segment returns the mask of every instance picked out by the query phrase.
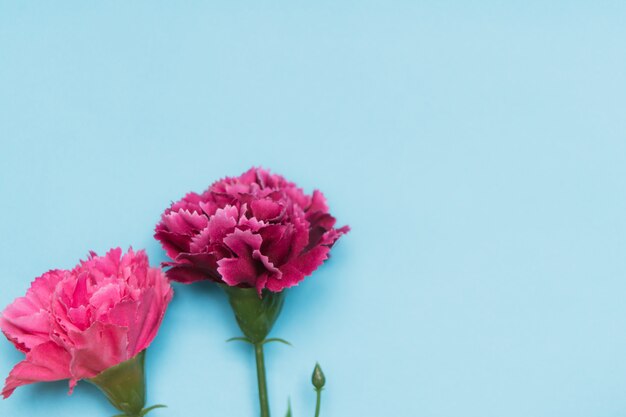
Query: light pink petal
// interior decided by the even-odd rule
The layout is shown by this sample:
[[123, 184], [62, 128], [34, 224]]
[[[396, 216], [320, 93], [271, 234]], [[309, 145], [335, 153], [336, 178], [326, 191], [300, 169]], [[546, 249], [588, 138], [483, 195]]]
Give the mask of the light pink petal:
[[25, 352], [40, 344], [49, 340], [48, 336], [51, 329], [50, 308], [50, 301], [55, 288], [63, 278], [66, 271], [52, 270], [33, 281], [25, 297], [18, 298], [4, 310], [0, 316], [0, 328], [9, 340], [19, 349]]
[[90, 258], [86, 261], [84, 261], [73, 271], [77, 273], [86, 272], [94, 273], [97, 271], [101, 275], [108, 276], [116, 274], [119, 269], [120, 259], [122, 252], [121, 248], [117, 247], [110, 250], [103, 256], [98, 256], [92, 251]]
[[101, 317], [102, 321], [121, 327], [129, 328], [136, 320], [137, 315], [138, 303], [133, 300], [129, 299], [121, 302], [116, 305], [108, 311], [107, 311], [105, 315]]
[[69, 366], [71, 357], [68, 352], [52, 341], [47, 342], [40, 344], [27, 353], [25, 360], [17, 364], [10, 373], [5, 383], [2, 393], [4, 398], [8, 398], [18, 386], [39, 382], [63, 380], [71, 377]]
[[89, 297], [88, 280], [90, 280], [89, 272], [85, 271], [80, 273], [75, 283], [73, 294], [71, 298], [72, 301], [69, 307], [75, 307], [87, 304], [89, 301]]
[[0, 328], [7, 338], [21, 351], [26, 352], [38, 345], [49, 340], [49, 333], [51, 329], [50, 315], [48, 311], [44, 310], [33, 311], [28, 315], [25, 314], [21, 315], [16, 314], [10, 307], [19, 304], [29, 302], [22, 299], [17, 299], [0, 317]]
[[121, 301], [122, 297], [120, 285], [118, 282], [113, 282], [104, 285], [96, 290], [91, 296], [89, 300], [89, 304], [93, 309], [93, 319], [97, 320], [114, 306]]
[[83, 332], [78, 332], [72, 331], [69, 335], [75, 347], [72, 353], [71, 371], [73, 379], [91, 378], [101, 372], [130, 358], [127, 351], [128, 345], [128, 329], [110, 324], [104, 324], [100, 322], [95, 322], [92, 326]]
[[143, 293], [141, 298], [138, 303], [136, 316], [133, 324], [129, 329], [129, 344], [128, 348], [129, 356], [133, 357], [149, 346], [155, 337], [163, 319], [166, 307], [172, 297], [173, 293], [171, 289], [163, 296], [159, 297], [154, 289], [149, 289]]
[[44, 309], [48, 307], [50, 302], [50, 298], [54, 292], [57, 285], [65, 276], [69, 272], [64, 270], [52, 270], [45, 273], [40, 277], [34, 280], [26, 294], [26, 298], [32, 301], [34, 305]]
[[77, 329], [83, 330], [89, 327], [91, 323], [91, 312], [86, 306], [82, 305], [77, 307], [69, 309], [67, 313], [68, 318]]

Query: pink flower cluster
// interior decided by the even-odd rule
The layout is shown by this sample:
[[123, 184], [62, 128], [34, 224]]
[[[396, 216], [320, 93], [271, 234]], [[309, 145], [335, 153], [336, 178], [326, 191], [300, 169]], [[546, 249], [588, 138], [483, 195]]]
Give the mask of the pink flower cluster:
[[274, 292], [279, 292], [298, 283], [310, 274], [326, 260], [331, 247], [341, 235], [349, 231], [349, 227], [334, 228], [336, 220], [331, 216], [323, 194], [316, 189], [311, 196], [306, 194], [293, 183], [280, 176], [258, 168], [254, 168], [235, 178], [226, 178], [216, 182], [201, 194], [190, 193], [166, 210], [155, 230], [155, 236], [161, 243], [173, 261], [164, 264], [171, 267], [167, 272], [168, 278], [186, 283], [207, 279], [233, 286], [256, 288], [260, 295], [264, 288]]
[[0, 328], [8, 339], [20, 350], [26, 354], [26, 359], [15, 366], [7, 379], [2, 394], [6, 399], [18, 386], [41, 381], [70, 379], [70, 392], [80, 379], [93, 377], [109, 368], [134, 357], [149, 346], [157, 332], [173, 292], [160, 268], [150, 268], [145, 251], [134, 252], [131, 248], [124, 256], [118, 247], [101, 257], [92, 252], [88, 260], [83, 261], [72, 270], [52, 270], [37, 278], [31, 285], [25, 296], [17, 299], [5, 309], [0, 318]]

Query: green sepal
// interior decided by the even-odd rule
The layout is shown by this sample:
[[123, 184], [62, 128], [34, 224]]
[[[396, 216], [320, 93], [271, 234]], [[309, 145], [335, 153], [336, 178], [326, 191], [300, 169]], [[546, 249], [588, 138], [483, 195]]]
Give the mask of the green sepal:
[[166, 407], [160, 404], [145, 408], [146, 397], [145, 384], [145, 349], [133, 358], [110, 368], [104, 371], [92, 378], [85, 380], [97, 386], [104, 393], [111, 404], [122, 413], [112, 417], [143, 417], [154, 409]]
[[288, 408], [287, 412], [286, 417], [292, 417], [292, 415], [291, 402], [289, 398], [288, 403]]
[[260, 296], [255, 288], [243, 288], [220, 285], [227, 294], [231, 307], [235, 315], [238, 325], [248, 340], [253, 344], [262, 343], [270, 332], [282, 309], [285, 297], [285, 290], [277, 293], [264, 290]]
[[110, 368], [102, 372], [96, 376], [86, 380], [95, 385], [103, 392], [114, 407], [123, 412], [125, 416], [139, 416], [145, 405], [146, 398], [145, 389], [145, 373], [144, 369], [145, 357], [145, 349], [133, 358]]

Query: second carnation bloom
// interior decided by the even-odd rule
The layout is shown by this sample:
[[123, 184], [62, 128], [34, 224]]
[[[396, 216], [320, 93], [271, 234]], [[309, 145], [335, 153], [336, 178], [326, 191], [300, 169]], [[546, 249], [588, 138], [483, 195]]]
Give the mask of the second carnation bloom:
[[317, 189], [312, 195], [307, 195], [293, 183], [280, 176], [258, 168], [253, 168], [240, 176], [217, 181], [201, 194], [190, 193], [166, 210], [156, 228], [155, 236], [162, 244], [173, 261], [164, 264], [171, 267], [166, 273], [172, 279], [186, 283], [207, 279], [233, 286], [255, 288], [260, 296], [264, 289], [274, 292], [279, 292], [300, 282], [327, 259], [330, 248], [340, 236], [350, 230], [347, 226], [335, 228], [336, 219], [329, 214], [325, 198]]

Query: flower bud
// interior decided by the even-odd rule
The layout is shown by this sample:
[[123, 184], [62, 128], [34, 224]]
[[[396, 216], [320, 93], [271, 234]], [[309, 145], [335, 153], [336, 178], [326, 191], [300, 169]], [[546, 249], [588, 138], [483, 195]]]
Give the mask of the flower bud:
[[312, 375], [312, 383], [316, 390], [320, 390], [324, 387], [325, 383], [325, 376], [319, 364], [317, 362]]

